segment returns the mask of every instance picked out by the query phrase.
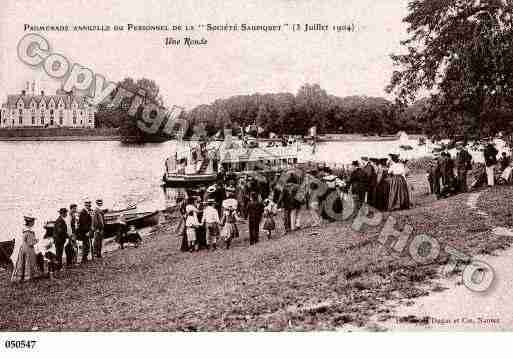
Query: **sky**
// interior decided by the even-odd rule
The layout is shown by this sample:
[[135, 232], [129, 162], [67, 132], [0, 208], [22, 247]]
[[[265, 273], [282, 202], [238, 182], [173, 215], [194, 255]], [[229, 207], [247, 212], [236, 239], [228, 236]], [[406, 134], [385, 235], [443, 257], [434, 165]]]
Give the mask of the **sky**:
[[[51, 78], [40, 68], [33, 68], [21, 62], [17, 56], [17, 44], [28, 31], [24, 31], [24, 25], [125, 25], [129, 23], [138, 25], [185, 24], [197, 26], [194, 32], [126, 32], [38, 32], [48, 40], [53, 52], [63, 54], [69, 61], [89, 68], [111, 81], [117, 82], [126, 77], [138, 78], [145, 77], [156, 81], [167, 106], [175, 105], [189, 108], [221, 98], [242, 94], [278, 92], [296, 92], [303, 83], [317, 83], [330, 94], [341, 96], [361, 95], [391, 97], [383, 91], [390, 79], [393, 69], [389, 54], [400, 51], [400, 41], [406, 38], [406, 26], [401, 20], [407, 15], [407, 0], [273, 0], [249, 1], [149, 0], [133, 3], [120, 0], [39, 0], [35, 2], [27, 0], [3, 0], [0, 9], [0, 103], [4, 103], [7, 94], [19, 93], [27, 82], [36, 81], [36, 91], [54, 92], [62, 83]], [[286, 30], [279, 32], [208, 32], [198, 29], [197, 24], [245, 24], [263, 25], [319, 23], [331, 25], [355, 24], [356, 32], [293, 32]], [[197, 39], [205, 38], [209, 43], [200, 47], [164, 46], [164, 38], [182, 39], [187, 36]]]

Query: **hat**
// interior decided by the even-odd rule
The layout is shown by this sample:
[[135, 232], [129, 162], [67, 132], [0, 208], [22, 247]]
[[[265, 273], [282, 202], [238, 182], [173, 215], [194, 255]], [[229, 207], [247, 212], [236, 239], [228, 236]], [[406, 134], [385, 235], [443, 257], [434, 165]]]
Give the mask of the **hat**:
[[206, 191], [208, 193], [214, 193], [216, 190], [216, 186], [214, 185], [212, 185], [208, 187]]
[[68, 213], [68, 209], [64, 207], [59, 209], [59, 214], [66, 214]]
[[391, 159], [395, 161], [399, 159], [399, 154], [390, 153], [389, 155]]
[[368, 161], [370, 159], [368, 157], [364, 156], [360, 158], [362, 159], [360, 160], [364, 161]]
[[187, 213], [194, 212], [198, 212], [198, 210], [194, 205], [188, 204], [190, 205], [187, 205], [185, 210]]
[[77, 204], [73, 203], [71, 205], [70, 203], [70, 207], [69, 205], [70, 209], [72, 208], [76, 208], [77, 206]]
[[345, 187], [346, 183], [342, 180], [340, 178], [336, 178], [335, 181], [335, 186], [338, 187]]
[[27, 214], [29, 215], [25, 215], [24, 218], [25, 222], [34, 222], [36, 220], [35, 216], [31, 215], [33, 214]]
[[355, 166], [359, 166], [359, 162], [355, 160], [356, 161], [352, 161], [352, 165]]
[[91, 204], [91, 200], [89, 199], [85, 199], [84, 201], [84, 205], [90, 205]]
[[379, 159], [377, 158], [370, 158], [369, 160], [374, 163], [378, 163], [379, 161]]
[[211, 198], [208, 198], [206, 202], [208, 204], [215, 203], [215, 199]]
[[328, 175], [323, 178], [324, 180], [329, 182], [334, 181], [338, 178], [337, 177], [333, 175]]
[[44, 226], [42, 227], [45, 229], [53, 229], [55, 224], [54, 222], [50, 221], [51, 222], [46, 222]]
[[235, 192], [235, 188], [230, 186], [229, 186], [225, 188], [225, 191], [230, 192]]
[[102, 199], [98, 199], [95, 201], [97, 205], [103, 205], [103, 200]]

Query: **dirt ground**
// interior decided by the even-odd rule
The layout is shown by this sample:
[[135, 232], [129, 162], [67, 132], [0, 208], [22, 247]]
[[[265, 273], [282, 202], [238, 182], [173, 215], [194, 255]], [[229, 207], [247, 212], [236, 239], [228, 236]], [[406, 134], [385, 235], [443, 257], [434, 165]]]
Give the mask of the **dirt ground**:
[[[447, 262], [447, 256], [441, 255], [434, 264], [418, 265], [406, 255], [399, 255], [384, 248], [377, 240], [382, 226], [368, 227], [361, 231], [351, 230], [351, 222], [334, 222], [315, 229], [305, 229], [269, 240], [262, 238], [256, 246], [249, 246], [245, 229], [231, 250], [220, 249], [214, 252], [183, 253], [179, 251], [180, 238], [165, 225], [148, 235], [141, 247], [108, 252], [102, 260], [59, 273], [57, 279], [12, 285], [6, 272], [0, 272], [0, 330], [95, 331], [159, 330], [170, 331], [223, 331], [342, 330], [350, 328], [364, 328], [372, 331], [376, 316], [381, 321], [389, 320], [395, 315], [390, 303], [407, 303], [439, 289], [439, 267]], [[438, 240], [442, 247], [449, 244], [469, 255], [489, 254], [508, 247], [513, 239], [505, 236], [490, 236], [493, 225], [508, 225], [511, 220], [511, 201], [505, 200], [513, 197], [513, 188], [497, 187], [480, 196], [479, 206], [494, 215], [493, 222], [477, 214], [467, 205], [468, 193], [437, 201], [427, 193], [427, 185], [423, 174], [417, 174], [408, 180], [413, 190], [414, 208], [392, 214], [397, 222], [396, 229], [402, 229], [405, 223], [413, 226], [413, 234], [427, 234]]]

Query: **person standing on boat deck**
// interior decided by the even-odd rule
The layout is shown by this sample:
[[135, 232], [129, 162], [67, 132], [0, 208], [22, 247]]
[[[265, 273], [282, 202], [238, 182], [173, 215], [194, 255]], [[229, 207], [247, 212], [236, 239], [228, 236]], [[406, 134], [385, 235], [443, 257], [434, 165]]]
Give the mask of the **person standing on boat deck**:
[[65, 244], [69, 238], [68, 230], [65, 218], [67, 217], [68, 212], [67, 208], [60, 208], [59, 211], [59, 216], [56, 220], [54, 226], [54, 241], [56, 249], [56, 255], [58, 270], [62, 269], [62, 261], [64, 249]]
[[202, 222], [205, 227], [206, 235], [207, 249], [213, 248], [213, 250], [217, 250], [217, 243], [219, 236], [220, 231], [219, 230], [220, 221], [218, 213], [214, 206], [216, 201], [212, 198], [207, 199], [207, 205], [204, 210]]
[[494, 186], [494, 172], [495, 166], [497, 163], [496, 155], [497, 157], [498, 152], [493, 143], [489, 142], [487, 146], [485, 147], [484, 152], [484, 158], [485, 162], [487, 179], [487, 183], [489, 187]]
[[472, 157], [462, 144], [458, 146], [459, 151], [456, 158], [457, 179], [459, 192], [468, 192], [467, 179], [467, 172], [471, 169], [471, 165]]
[[34, 247], [36, 245], [37, 241], [33, 227], [35, 223], [35, 217], [30, 215], [24, 216], [25, 226], [23, 229], [22, 234], [21, 245], [16, 246], [12, 256], [13, 260], [14, 269], [12, 273], [11, 280], [13, 282], [17, 282], [26, 281], [40, 277], [40, 272], [37, 263], [37, 259]]
[[76, 234], [77, 230], [78, 219], [77, 204], [71, 204], [69, 208], [70, 208], [69, 215], [67, 218], [68, 242], [65, 247], [66, 261], [66, 265], [69, 267], [76, 263], [77, 250], [77, 246], [76, 244], [77, 238]]
[[259, 234], [260, 224], [264, 210], [264, 206], [262, 202], [258, 198], [258, 194], [255, 192], [251, 192], [250, 197], [250, 201], [248, 205], [248, 217], [249, 235], [249, 239], [250, 245], [256, 244], [259, 239]]
[[102, 253], [101, 255], [103, 241], [105, 221], [104, 220], [104, 213], [102, 208], [103, 204], [102, 199], [96, 199], [96, 207], [93, 212], [92, 219], [92, 229], [94, 237], [93, 244], [93, 253], [95, 257], [100, 258], [102, 257]]
[[80, 213], [78, 220], [77, 239], [82, 242], [82, 258], [81, 262], [83, 263], [87, 262], [89, 253], [91, 249], [91, 232], [92, 226], [91, 205], [91, 201], [85, 199], [84, 203], [84, 207]]

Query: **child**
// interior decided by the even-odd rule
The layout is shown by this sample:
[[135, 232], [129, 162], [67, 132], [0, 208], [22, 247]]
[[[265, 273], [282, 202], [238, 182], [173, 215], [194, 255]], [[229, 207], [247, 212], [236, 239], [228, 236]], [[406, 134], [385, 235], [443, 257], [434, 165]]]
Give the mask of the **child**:
[[196, 251], [199, 249], [198, 244], [196, 240], [196, 228], [199, 227], [199, 223], [196, 214], [197, 211], [193, 210], [192, 208], [188, 206], [186, 221], [185, 220], [186, 234], [189, 248], [190, 252]]
[[265, 205], [263, 217], [264, 217], [263, 229], [267, 231], [268, 233], [268, 239], [271, 239], [273, 229], [274, 231], [276, 227], [276, 225], [273, 217], [276, 215], [276, 206], [272, 200], [267, 198], [264, 202], [264, 207]]
[[43, 239], [39, 240], [35, 246], [35, 250], [37, 254], [37, 262], [41, 272], [44, 273], [44, 265], [45, 259], [48, 263], [48, 278], [52, 279], [58, 263], [57, 262], [56, 249], [52, 235], [52, 231], [53, 229], [51, 224], [47, 223], [44, 227], [46, 231]]
[[203, 215], [202, 222], [205, 226], [206, 234], [207, 249], [210, 249], [211, 244], [215, 251], [217, 247], [217, 240], [219, 236], [219, 226], [220, 222], [218, 213], [214, 206], [216, 201], [213, 199], [207, 199], [207, 206], [204, 210]]

